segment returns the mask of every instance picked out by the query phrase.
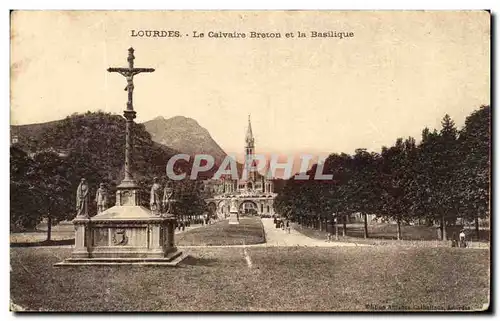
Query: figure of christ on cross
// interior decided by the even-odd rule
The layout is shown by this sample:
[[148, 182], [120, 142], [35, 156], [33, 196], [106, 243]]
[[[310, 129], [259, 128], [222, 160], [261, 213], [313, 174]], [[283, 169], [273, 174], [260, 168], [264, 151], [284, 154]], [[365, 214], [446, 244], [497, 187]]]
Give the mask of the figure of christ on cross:
[[127, 107], [123, 114], [127, 121], [126, 126], [125, 160], [125, 177], [119, 187], [125, 188], [123, 187], [135, 188], [137, 187], [133, 178], [130, 168], [132, 148], [131, 125], [136, 116], [133, 106], [133, 92], [134, 88], [133, 81], [133, 77], [138, 74], [144, 72], [153, 72], [156, 70], [152, 68], [134, 68], [134, 50], [132, 47], [128, 49], [128, 58], [129, 68], [108, 68], [107, 72], [116, 72], [125, 77], [127, 81], [127, 85], [125, 89], [128, 93]]
[[144, 72], [153, 72], [156, 70], [152, 68], [134, 68], [134, 61], [135, 57], [134, 54], [134, 50], [132, 47], [128, 49], [128, 57], [127, 59], [129, 64], [129, 68], [108, 68], [107, 71], [110, 72], [116, 72], [120, 74], [125, 77], [127, 81], [127, 85], [124, 90], [129, 92], [128, 93], [127, 110], [133, 111], [133, 92], [134, 88], [133, 81], [133, 77], [138, 74]]

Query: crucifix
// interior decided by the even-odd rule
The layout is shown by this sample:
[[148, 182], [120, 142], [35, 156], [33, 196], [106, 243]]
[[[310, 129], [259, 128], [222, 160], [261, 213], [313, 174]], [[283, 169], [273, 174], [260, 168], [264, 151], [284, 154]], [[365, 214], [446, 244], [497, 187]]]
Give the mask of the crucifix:
[[125, 175], [124, 179], [118, 187], [126, 188], [127, 187], [133, 188], [137, 187], [133, 178], [130, 167], [132, 147], [131, 126], [136, 116], [136, 113], [133, 108], [133, 93], [134, 87], [133, 80], [134, 76], [140, 73], [146, 72], [150, 73], [156, 70], [152, 68], [134, 68], [134, 50], [132, 47], [128, 49], [128, 56], [127, 60], [129, 64], [128, 68], [108, 68], [107, 72], [117, 72], [126, 78], [127, 82], [125, 89], [128, 93], [127, 107], [124, 112], [124, 116], [126, 119], [126, 132], [125, 155]]

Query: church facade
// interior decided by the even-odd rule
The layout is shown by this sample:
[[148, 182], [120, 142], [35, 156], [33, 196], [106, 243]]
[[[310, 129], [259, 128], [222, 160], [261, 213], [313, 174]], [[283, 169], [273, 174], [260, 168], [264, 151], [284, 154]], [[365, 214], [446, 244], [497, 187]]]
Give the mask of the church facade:
[[256, 161], [255, 156], [255, 141], [252, 130], [250, 116], [249, 116], [245, 139], [245, 146], [244, 150], [245, 154], [243, 172], [247, 173], [246, 177], [241, 177], [237, 180], [224, 177], [220, 180], [210, 182], [210, 187], [213, 193], [213, 197], [206, 199], [210, 211], [219, 217], [225, 217], [229, 216], [231, 202], [235, 201], [240, 214], [256, 215], [263, 216], [271, 216], [275, 214], [273, 204], [277, 195], [274, 191], [273, 182], [267, 176], [268, 165], [263, 175], [253, 170]]

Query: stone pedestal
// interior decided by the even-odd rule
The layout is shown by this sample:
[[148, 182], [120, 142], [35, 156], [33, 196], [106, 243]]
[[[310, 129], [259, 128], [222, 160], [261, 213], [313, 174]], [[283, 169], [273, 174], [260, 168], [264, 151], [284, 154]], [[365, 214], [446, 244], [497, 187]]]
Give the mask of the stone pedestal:
[[175, 219], [172, 215], [163, 217], [152, 214], [149, 209], [139, 206], [114, 206], [91, 218], [75, 218], [73, 222], [75, 226], [75, 246], [71, 257], [56, 265], [104, 265], [127, 264], [146, 264], [175, 266], [185, 257], [175, 248], [174, 237], [174, 231]]
[[239, 218], [238, 211], [230, 211], [229, 222], [230, 225], [235, 225], [239, 224]]

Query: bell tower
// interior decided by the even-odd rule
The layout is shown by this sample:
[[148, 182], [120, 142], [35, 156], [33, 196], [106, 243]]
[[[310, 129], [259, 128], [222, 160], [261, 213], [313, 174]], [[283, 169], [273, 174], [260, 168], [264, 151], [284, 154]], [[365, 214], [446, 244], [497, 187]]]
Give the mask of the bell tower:
[[255, 144], [254, 146], [255, 141], [253, 136], [251, 124], [250, 115], [248, 115], [248, 125], [246, 134], [245, 139], [245, 166], [247, 170], [248, 176], [248, 180], [254, 182], [255, 182], [256, 176], [256, 172], [250, 169], [253, 167], [255, 167], [253, 163], [255, 160], [254, 151], [255, 153]]

